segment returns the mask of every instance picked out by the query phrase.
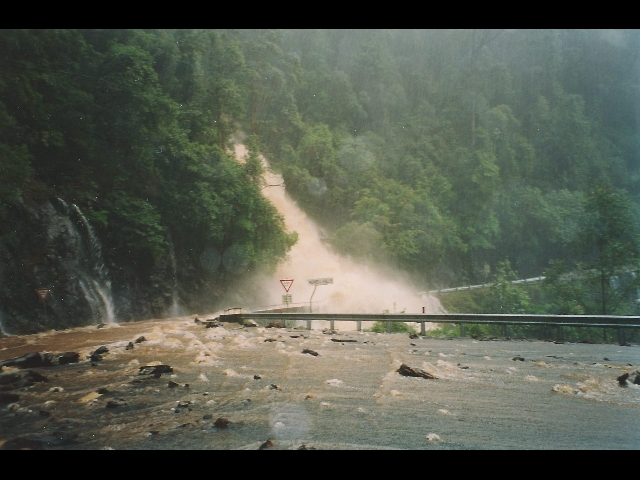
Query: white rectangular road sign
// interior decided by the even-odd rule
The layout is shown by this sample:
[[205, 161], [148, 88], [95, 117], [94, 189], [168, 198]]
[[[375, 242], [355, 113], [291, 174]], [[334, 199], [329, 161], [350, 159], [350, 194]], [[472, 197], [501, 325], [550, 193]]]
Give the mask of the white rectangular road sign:
[[322, 285], [333, 284], [333, 278], [329, 277], [330, 278], [324, 278], [312, 279], [308, 280], [309, 284], [314, 285]]
[[282, 303], [287, 304], [293, 303], [292, 300], [292, 295], [290, 294], [286, 294], [282, 296]]

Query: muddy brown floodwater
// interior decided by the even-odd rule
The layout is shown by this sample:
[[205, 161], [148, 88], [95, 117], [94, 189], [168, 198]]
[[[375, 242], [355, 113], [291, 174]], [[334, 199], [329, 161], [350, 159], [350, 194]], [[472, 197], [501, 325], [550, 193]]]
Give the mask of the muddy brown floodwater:
[[[209, 329], [191, 316], [21, 336], [0, 338], [0, 362], [32, 352], [79, 352], [79, 363], [31, 369], [48, 380], [12, 389], [7, 375], [29, 371], [6, 366], [0, 376], [0, 392], [6, 398], [0, 406], [0, 449], [30, 448], [60, 449], [353, 449], [638, 449], [640, 445], [640, 386], [633, 383], [640, 361], [640, 346], [561, 344], [537, 341], [411, 338], [406, 334], [249, 327], [228, 323]], [[401, 376], [397, 371], [401, 364], [435, 375], [436, 379]], [[168, 364], [173, 371], [156, 376], [144, 374], [140, 366]], [[91, 362], [87, 357], [102, 345], [110, 350], [100, 360]], [[622, 388], [616, 378], [629, 372], [628, 386]]]

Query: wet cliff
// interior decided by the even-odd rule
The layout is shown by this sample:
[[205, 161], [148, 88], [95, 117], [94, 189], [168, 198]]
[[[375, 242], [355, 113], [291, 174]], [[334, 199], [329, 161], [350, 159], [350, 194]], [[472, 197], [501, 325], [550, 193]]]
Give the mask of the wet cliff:
[[[117, 255], [104, 255], [106, 250], [94, 228], [77, 205], [60, 198], [52, 198], [40, 203], [18, 202], [11, 204], [8, 210], [8, 229], [0, 246], [0, 326], [4, 335], [30, 333], [95, 324], [128, 321], [188, 314], [189, 308], [213, 308], [217, 297], [210, 278], [203, 278], [194, 268], [185, 268], [178, 282], [178, 262], [173, 245], [168, 238], [167, 253], [143, 268], [137, 265], [119, 263]], [[186, 287], [181, 296], [180, 286], [182, 282]]]

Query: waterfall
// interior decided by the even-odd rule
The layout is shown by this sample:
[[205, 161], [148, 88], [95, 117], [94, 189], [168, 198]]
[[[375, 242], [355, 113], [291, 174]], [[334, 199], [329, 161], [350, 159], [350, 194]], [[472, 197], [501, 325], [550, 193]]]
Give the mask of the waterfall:
[[172, 270], [173, 281], [172, 294], [172, 304], [168, 311], [167, 310], [166, 316], [171, 317], [175, 317], [189, 315], [185, 308], [180, 305], [179, 297], [178, 292], [177, 269], [177, 265], [173, 243], [169, 237], [169, 246], [170, 262]]
[[0, 333], [5, 336], [11, 336], [6, 330], [6, 329], [3, 322], [3, 314], [1, 310], [0, 313]]
[[[75, 250], [76, 259], [79, 263], [77, 272], [79, 284], [90, 306], [94, 319], [98, 322], [115, 323], [114, 305], [108, 271], [104, 263], [102, 252], [102, 247], [93, 229], [88, 220], [77, 205], [72, 204], [70, 209], [64, 200], [57, 198], [67, 214], [61, 218], [68, 230], [70, 247]], [[72, 214], [78, 215], [79, 221], [74, 223], [71, 219]], [[85, 233], [84, 238], [79, 228], [78, 224]]]

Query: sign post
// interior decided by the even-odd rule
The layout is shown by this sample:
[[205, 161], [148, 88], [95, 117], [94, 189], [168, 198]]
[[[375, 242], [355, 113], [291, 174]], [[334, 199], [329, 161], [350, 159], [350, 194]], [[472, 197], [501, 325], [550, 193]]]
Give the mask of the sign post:
[[36, 288], [35, 290], [39, 298], [43, 303], [44, 313], [46, 316], [46, 299], [48, 296], [50, 292], [51, 288], [49, 287], [39, 287], [41, 288]]
[[289, 305], [290, 304], [292, 303], [292, 295], [290, 294], [286, 294], [282, 296], [282, 301], [285, 305], [287, 309]]
[[312, 299], [318, 285], [322, 285], [333, 284], [333, 278], [328, 277], [330, 278], [326, 278], [310, 279], [308, 280], [309, 284], [314, 285], [314, 289], [310, 299], [310, 313], [312, 313]]

